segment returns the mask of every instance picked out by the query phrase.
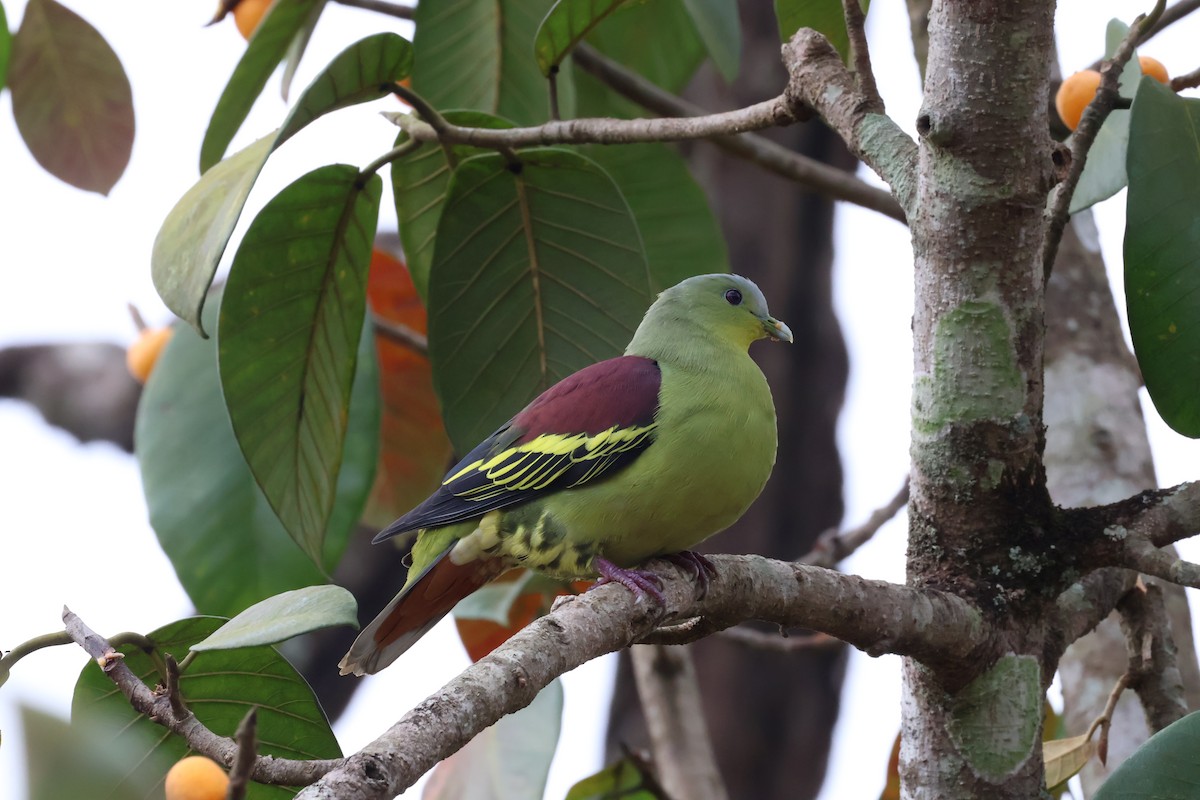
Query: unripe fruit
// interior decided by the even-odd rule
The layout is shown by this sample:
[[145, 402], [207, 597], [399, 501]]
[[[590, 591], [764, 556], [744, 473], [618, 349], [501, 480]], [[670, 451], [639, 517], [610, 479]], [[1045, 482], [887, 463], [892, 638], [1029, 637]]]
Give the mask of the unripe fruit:
[[127, 351], [127, 367], [131, 375], [141, 383], [145, 383], [148, 379], [159, 356], [173, 334], [173, 327], [145, 328]]
[[1144, 56], [1139, 56], [1139, 62], [1142, 74], [1153, 78], [1163, 84], [1170, 84], [1170, 78], [1166, 68], [1162, 63], [1152, 57]]
[[165, 784], [165, 800], [222, 800], [226, 797], [229, 779], [223, 769], [215, 762], [205, 756], [188, 756], [173, 765], [166, 775]]
[[236, 25], [240, 33], [246, 40], [250, 39], [270, 5], [272, 0], [240, 0], [233, 10]]
[[1101, 81], [1101, 74], [1095, 70], [1084, 70], [1070, 76], [1064, 80], [1055, 97], [1055, 105], [1060, 118], [1069, 129], [1074, 130], [1078, 125], [1085, 109], [1095, 96]]

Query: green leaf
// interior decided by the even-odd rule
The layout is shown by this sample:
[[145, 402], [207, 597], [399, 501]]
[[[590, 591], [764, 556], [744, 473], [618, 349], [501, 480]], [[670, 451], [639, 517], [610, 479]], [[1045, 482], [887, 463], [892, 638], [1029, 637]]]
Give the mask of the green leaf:
[[[416, 33], [414, 39], [416, 58], [413, 77], [414, 88], [436, 107], [480, 110], [528, 125], [538, 124], [550, 118], [549, 87], [533, 56], [535, 32], [554, 0], [428, 0], [415, 11]], [[560, 108], [563, 116], [570, 116], [573, 106], [569, 80], [559, 78]]]
[[12, 36], [7, 21], [6, 13], [3, 4], [0, 2], [0, 89], [4, 88], [6, 81], [10, 60], [12, 45]]
[[286, 102], [289, 96], [291, 86], [297, 69], [313, 33], [326, 5], [326, 0], [320, 0], [312, 9], [308, 17], [290, 43], [284, 57], [284, 66], [281, 81], [281, 97]]
[[625, 758], [599, 772], [578, 782], [568, 791], [565, 800], [668, 800], [651, 773], [647, 765], [632, 758]]
[[1193, 712], [1155, 734], [1112, 773], [1094, 796], [1096, 800], [1193, 800], [1200, 792], [1200, 761], [1195, 756], [1200, 747], [1200, 712]]
[[[435, 236], [445, 194], [452, 170], [447, 161], [444, 149], [436, 144], [426, 143], [414, 151], [393, 161], [391, 171], [395, 205], [399, 222], [399, 231], [408, 267], [419, 295], [424, 302], [428, 294], [429, 272], [434, 250]], [[442, 113], [446, 120], [454, 125], [495, 129], [515, 127], [510, 121], [483, 112], [451, 110]], [[457, 161], [488, 151], [474, 147], [456, 145], [451, 148]], [[401, 133], [396, 141], [396, 147], [408, 140], [407, 134]]]
[[[215, 342], [199, 338], [190, 328], [178, 326], [175, 335], [161, 355], [139, 404], [135, 436], [138, 459], [151, 523], [185, 590], [200, 612], [232, 616], [256, 602], [288, 590], [320, 583], [326, 578], [288, 536], [251, 476], [232, 433], [219, 382]], [[378, 377], [373, 352], [374, 338], [364, 329], [358, 360], [359, 369], [352, 398], [346, 447], [338, 480], [337, 501], [325, 538], [324, 562], [331, 568], [337, 563], [364, 503], [373, 479], [377, 456], [379, 421]], [[209, 324], [215, 323], [216, 305], [207, 314]]]
[[[141, 800], [161, 793], [162, 778], [171, 765], [171, 760], [159, 757], [141, 765], [153, 742], [137, 741], [131, 736], [112, 737], [112, 731], [120, 726], [111, 720], [82, 720], [71, 723], [21, 704], [20, 711], [26, 751], [26, 770], [29, 788], [28, 800], [63, 800], [67, 798], [102, 798], [106, 800]], [[107, 793], [97, 793], [99, 786], [108, 789]]]
[[221, 382], [234, 433], [253, 475], [289, 534], [318, 565], [335, 496], [359, 340], [363, 329], [367, 275], [378, 216], [382, 181], [374, 174], [363, 185], [356, 167], [335, 165], [316, 169], [289, 185], [267, 204], [251, 224], [234, 259], [221, 306], [218, 341]]
[[631, 208], [642, 236], [655, 294], [693, 275], [730, 271], [727, 249], [719, 225], [708, 204], [707, 197], [691, 175], [683, 158], [671, 146], [648, 143], [616, 147], [597, 145], [583, 148], [582, 152], [597, 162], [614, 180]]
[[541, 22], [535, 35], [534, 48], [539, 68], [545, 77], [557, 71], [563, 60], [596, 26], [627, 0], [557, 0]]
[[[11, 44], [11, 59], [7, 80], [12, 96], [13, 115], [22, 137], [40, 166], [74, 187], [107, 195], [125, 170], [132, 148], [135, 126], [130, 83], [115, 52], [96, 29], [79, 16], [53, 0], [29, 0], [21, 26]], [[0, 50], [7, 50], [7, 41]]]
[[[271, 646], [200, 652], [180, 677], [180, 695], [199, 721], [218, 735], [232, 737], [241, 719], [253, 708], [257, 708], [259, 754], [292, 759], [340, 758], [342, 752], [312, 691], [301, 675]], [[176, 761], [188, 752], [187, 742], [136, 712], [93, 660], [88, 662], [76, 683], [72, 706], [72, 723], [95, 719], [107, 722], [109, 737], [118, 742], [130, 741], [156, 764]], [[159, 653], [170, 653], [181, 662], [193, 645], [217, 630], [224, 621], [214, 617], [193, 617], [174, 622], [148, 634]], [[126, 665], [151, 687], [161, 681], [152, 658], [133, 645], [120, 648]], [[291, 797], [297, 790], [252, 783], [246, 796], [251, 800], [270, 800]], [[148, 769], [139, 768], [133, 777], [156, 777]], [[99, 786], [86, 796], [105, 797], [104, 786]]]
[[218, 101], [205, 134], [200, 153], [200, 173], [206, 172], [223, 158], [228, 147], [273, 72], [285, 56], [291, 43], [311, 16], [315, 7], [325, 0], [274, 0], [256, 28]]
[[315, 119], [340, 108], [373, 100], [388, 94], [388, 86], [408, 75], [412, 66], [412, 45], [394, 33], [382, 33], [363, 39], [344, 50], [308, 85], [280, 129], [209, 169], [168, 214], [154, 244], [151, 266], [155, 287], [168, 307], [204, 335], [201, 318], [205, 296], [251, 189], [270, 153]]
[[500, 625], [509, 625], [513, 602], [526, 590], [536, 573], [527, 570], [524, 575], [515, 580], [500, 582], [495, 581], [485, 585], [457, 603], [452, 611], [456, 619], [476, 619], [490, 621]]
[[266, 599], [248, 608], [224, 624], [215, 632], [191, 647], [193, 651], [217, 650], [274, 644], [310, 632], [330, 627], [343, 626], [357, 627], [357, 604], [352, 594], [340, 586], [330, 585], [318, 585], [285, 592]]
[[543, 796], [551, 762], [558, 742], [562, 720], [563, 696], [560, 680], [555, 680], [540, 691], [529, 706], [503, 718], [479, 734], [465, 747], [438, 765], [430, 776], [421, 800], [526, 800]]
[[736, 0], [684, 0], [684, 4], [690, 15], [699, 35], [715, 65], [727, 82], [732, 82], [737, 76], [739, 70], [741, 54], [741, 29]]
[[1125, 282], [1130, 332], [1147, 391], [1163, 420], [1178, 433], [1200, 439], [1200, 227], [1197, 223], [1200, 213], [1200, 100], [1180, 97], [1153, 79], [1144, 77], [1132, 107], [1128, 156], [1129, 189], [1127, 197], [1127, 223], [1124, 246]]
[[[1127, 185], [1126, 163], [1129, 134], [1130, 110], [1114, 109], [1106, 119], [1089, 151], [1083, 172], [1072, 196], [1069, 211], [1073, 214], [1114, 195]], [[1136, 51], [1126, 65], [1119, 79], [1120, 94], [1124, 97], [1134, 97], [1142, 77]], [[1127, 35], [1129, 27], [1119, 20], [1113, 19], [1108, 24], [1106, 34], [1106, 58], [1110, 58]]]
[[[802, 28], [810, 28], [824, 35], [837, 50], [844, 60], [849, 57], [849, 42], [845, 25], [844, 12], [841, 0], [775, 0], [775, 10], [782, 41], [787, 42], [796, 31]], [[866, 13], [869, 0], [860, 0], [861, 6]]]
[[639, 73], [668, 91], [679, 92], [688, 83], [708, 53], [682, 0], [655, 0], [624, 5], [588, 36], [588, 42], [605, 54]]
[[461, 163], [454, 173], [438, 228], [429, 291], [429, 337], [436, 389], [441, 399], [447, 430], [459, 452], [465, 452], [548, 386], [591, 363], [621, 354], [651, 300], [650, 278], [640, 234], [627, 204], [611, 178], [591, 160], [567, 150], [545, 148], [521, 152], [522, 169], [514, 171], [500, 154], [475, 156]]

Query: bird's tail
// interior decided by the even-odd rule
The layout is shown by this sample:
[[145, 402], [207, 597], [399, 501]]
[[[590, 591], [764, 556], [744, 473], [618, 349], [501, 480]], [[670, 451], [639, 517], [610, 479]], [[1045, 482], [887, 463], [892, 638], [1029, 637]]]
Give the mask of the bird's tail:
[[376, 673], [392, 663], [426, 633], [462, 599], [485, 584], [506, 568], [496, 559], [476, 559], [460, 565], [448, 557], [452, 543], [415, 579], [410, 581], [357, 637], [349, 651], [338, 664], [341, 675], [353, 674], [359, 676]]

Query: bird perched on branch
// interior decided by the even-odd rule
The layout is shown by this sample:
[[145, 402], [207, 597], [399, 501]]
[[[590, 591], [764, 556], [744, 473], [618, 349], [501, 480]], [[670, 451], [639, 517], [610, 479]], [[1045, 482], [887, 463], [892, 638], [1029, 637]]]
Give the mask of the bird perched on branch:
[[432, 496], [383, 530], [374, 541], [419, 529], [406, 585], [363, 631], [339, 665], [343, 675], [375, 673], [395, 660], [468, 594], [516, 565], [561, 577], [594, 577], [623, 584], [640, 597], [663, 599], [657, 577], [636, 567], [653, 557], [667, 557], [690, 566], [703, 589], [712, 565], [689, 549], [736, 521], [760, 493], [774, 465], [777, 440], [775, 412], [769, 386], [747, 349], [757, 339], [793, 340], [789, 328], [769, 314], [764, 295], [752, 281], [730, 273], [694, 276], [661, 293], [644, 317], [623, 355], [589, 366], [553, 385], [464, 457]]

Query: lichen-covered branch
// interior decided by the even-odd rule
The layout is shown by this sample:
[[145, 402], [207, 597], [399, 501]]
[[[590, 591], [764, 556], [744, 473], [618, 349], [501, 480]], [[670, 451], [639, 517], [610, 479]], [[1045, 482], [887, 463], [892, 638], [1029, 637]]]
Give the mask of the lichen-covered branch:
[[826, 631], [875, 654], [898, 652], [937, 662], [974, 658], [987, 643], [988, 633], [978, 611], [965, 601], [951, 595], [849, 576], [823, 569], [751, 556], [718, 556], [711, 559], [720, 572], [703, 599], [694, 598], [694, 585], [673, 568], [663, 571], [665, 614], [636, 600], [620, 586], [605, 586], [559, 603], [554, 612], [530, 624], [501, 647], [460, 674], [360, 752], [299, 795], [307, 800], [364, 800], [394, 796], [440, 760], [462, 747], [478, 732], [525, 705], [554, 678], [587, 661], [637, 641], [664, 622], [701, 616], [722, 627], [750, 618]]
[[820, 115], [845, 141], [850, 150], [882, 177], [907, 215], [911, 216], [915, 200], [917, 145], [859, 89], [854, 77], [846, 68], [837, 52], [824, 36], [810, 29], [800, 29], [783, 48], [784, 63], [790, 75], [786, 95], [794, 109], [810, 108]]
[[1140, 584], [1124, 596], [1118, 607], [1128, 643], [1130, 684], [1141, 700], [1147, 721], [1153, 732], [1162, 729], [1186, 715], [1188, 711], [1176, 648], [1167, 616], [1162, 588], [1152, 584]]

